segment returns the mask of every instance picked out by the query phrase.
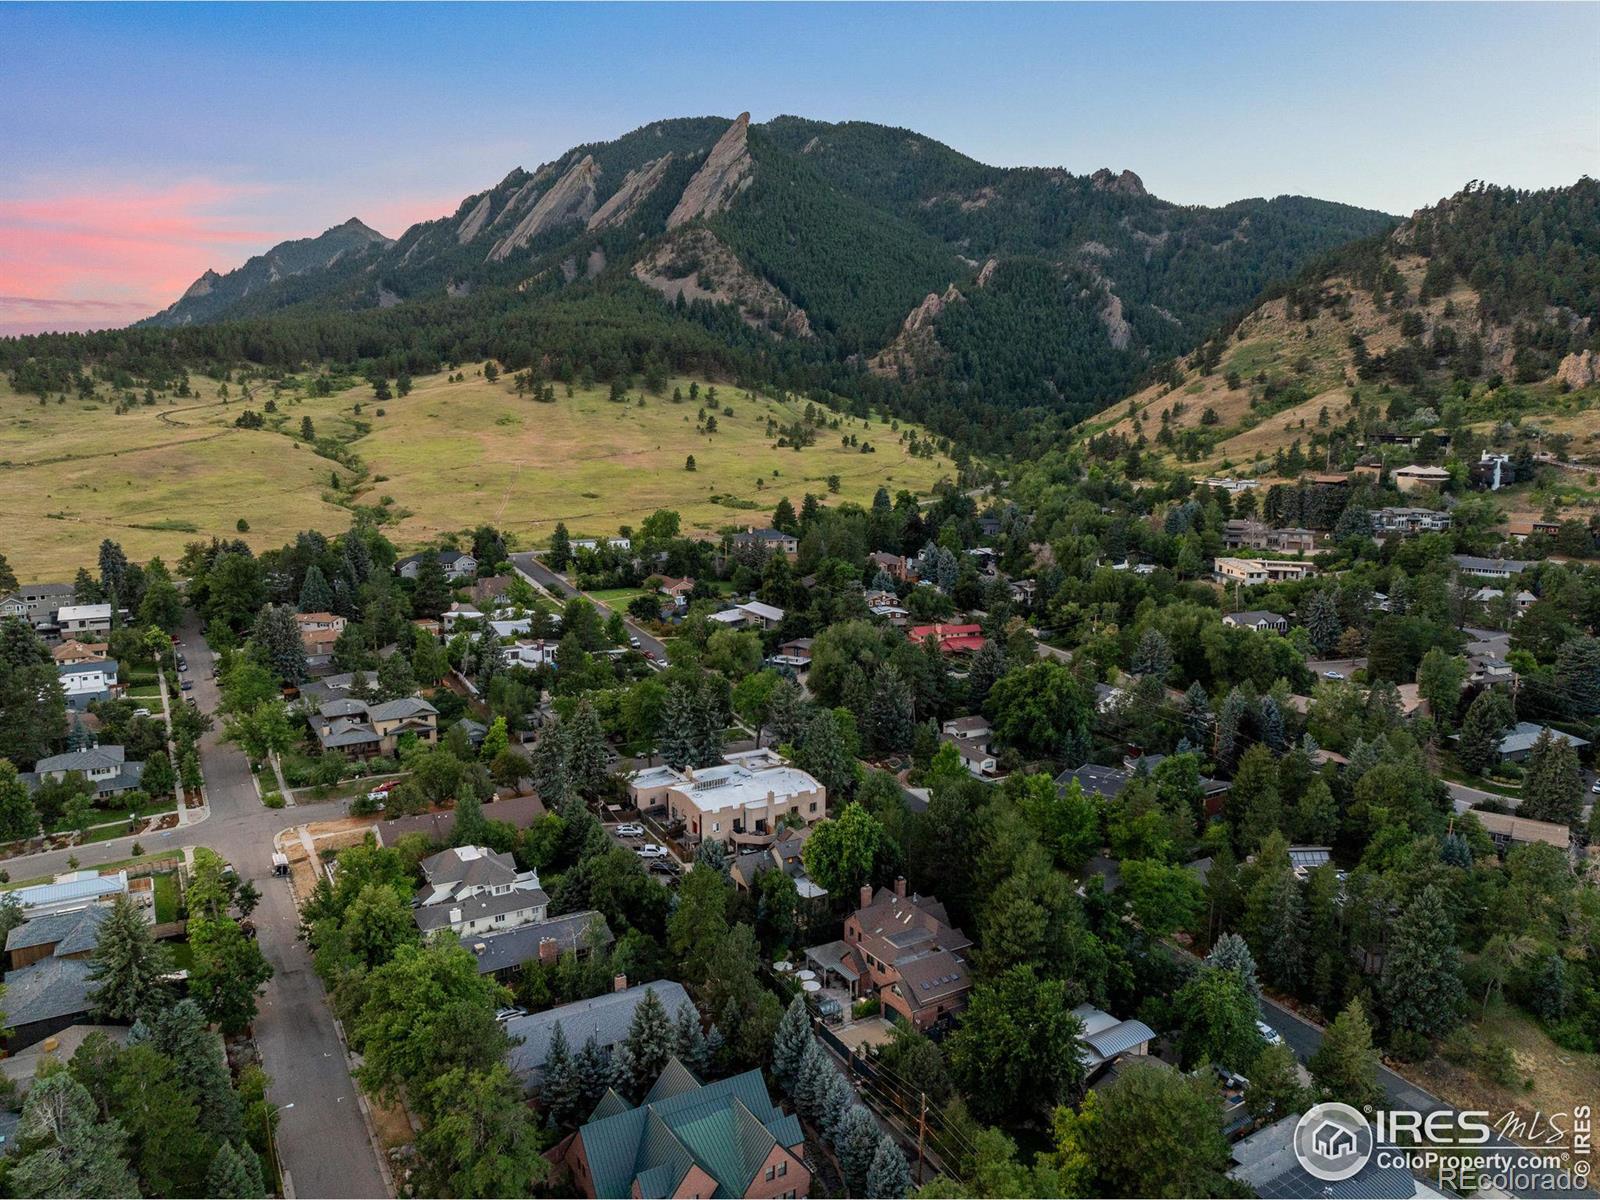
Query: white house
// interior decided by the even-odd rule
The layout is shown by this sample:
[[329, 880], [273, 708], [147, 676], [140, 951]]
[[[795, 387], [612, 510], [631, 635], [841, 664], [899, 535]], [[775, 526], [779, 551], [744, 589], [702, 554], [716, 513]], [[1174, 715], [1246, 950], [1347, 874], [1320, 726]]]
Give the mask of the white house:
[[109, 602], [100, 604], [72, 605], [63, 606], [57, 611], [56, 623], [62, 636], [74, 636], [84, 633], [105, 633], [111, 630], [112, 610]]
[[92, 701], [111, 699], [119, 688], [117, 664], [113, 659], [57, 664], [58, 676], [68, 707], [76, 711], [85, 711]]
[[461, 936], [502, 931], [544, 921], [548, 902], [535, 871], [518, 871], [511, 855], [475, 846], [465, 846], [448, 849], [419, 863], [425, 881], [414, 899], [414, 919], [424, 935], [448, 928]]

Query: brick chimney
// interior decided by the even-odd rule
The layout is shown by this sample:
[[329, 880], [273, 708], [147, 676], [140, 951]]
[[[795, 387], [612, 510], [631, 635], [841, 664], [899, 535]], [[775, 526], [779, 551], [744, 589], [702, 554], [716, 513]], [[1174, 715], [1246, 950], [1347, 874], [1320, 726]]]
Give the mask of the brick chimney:
[[894, 891], [896, 896], [902, 899], [906, 898], [906, 881], [904, 876], [897, 876], [894, 882]]
[[558, 958], [558, 944], [556, 939], [552, 937], [542, 937], [539, 942], [538, 951], [539, 961], [544, 964], [554, 964]]
[[614, 976], [613, 983], [613, 992], [619, 993], [627, 990], [628, 986], [628, 980], [626, 974], [619, 973]]
[[871, 906], [873, 894], [873, 890], [870, 884], [863, 884], [860, 889], [860, 903], [859, 907], [864, 908]]

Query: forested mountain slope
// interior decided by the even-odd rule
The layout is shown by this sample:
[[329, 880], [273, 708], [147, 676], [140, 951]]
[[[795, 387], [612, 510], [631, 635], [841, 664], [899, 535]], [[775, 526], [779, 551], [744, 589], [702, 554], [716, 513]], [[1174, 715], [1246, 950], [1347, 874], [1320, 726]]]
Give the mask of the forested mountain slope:
[[1112, 413], [1086, 427], [1109, 453], [1134, 449], [1212, 465], [1276, 465], [1297, 446], [1315, 461], [1341, 460], [1374, 435], [1444, 432], [1511, 419], [1578, 435], [1576, 447], [1585, 450], [1597, 423], [1589, 412], [1600, 371], [1600, 182], [1585, 177], [1572, 187], [1529, 192], [1477, 184], [1417, 214], [1387, 235], [1362, 240], [1310, 265], [1293, 280], [1276, 288], [1236, 324], [1223, 329]]

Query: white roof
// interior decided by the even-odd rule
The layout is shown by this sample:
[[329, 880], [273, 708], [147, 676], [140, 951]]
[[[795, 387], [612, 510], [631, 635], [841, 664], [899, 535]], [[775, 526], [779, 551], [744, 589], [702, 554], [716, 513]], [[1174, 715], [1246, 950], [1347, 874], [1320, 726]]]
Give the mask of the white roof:
[[738, 606], [742, 611], [764, 620], [775, 622], [782, 621], [785, 615], [783, 609], [758, 601], [750, 601]]
[[752, 770], [737, 764], [725, 764], [693, 771], [692, 776], [675, 773], [677, 781], [669, 785], [674, 793], [682, 796], [702, 812], [715, 812], [737, 807], [762, 806], [768, 803], [768, 795], [780, 802], [795, 796], [820, 791], [822, 786], [809, 774], [795, 767], [783, 766]]
[[111, 613], [111, 607], [108, 602], [98, 604], [74, 605], [63, 606], [58, 610], [57, 619], [58, 623], [76, 620], [110, 619]]

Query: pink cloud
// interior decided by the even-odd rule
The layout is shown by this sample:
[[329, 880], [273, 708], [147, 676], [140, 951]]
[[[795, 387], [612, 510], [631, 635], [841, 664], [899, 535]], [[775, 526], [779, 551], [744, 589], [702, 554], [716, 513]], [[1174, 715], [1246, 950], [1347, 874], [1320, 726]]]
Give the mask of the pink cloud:
[[227, 270], [289, 234], [263, 229], [230, 211], [263, 189], [220, 184], [209, 180], [189, 180], [159, 189], [119, 188], [0, 199], [0, 331], [19, 332], [50, 328], [96, 328], [125, 323], [170, 304], [207, 266]]

